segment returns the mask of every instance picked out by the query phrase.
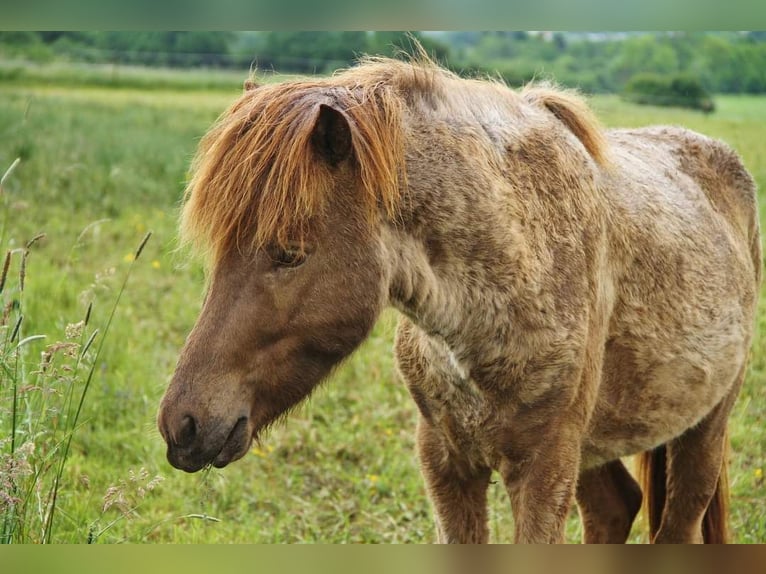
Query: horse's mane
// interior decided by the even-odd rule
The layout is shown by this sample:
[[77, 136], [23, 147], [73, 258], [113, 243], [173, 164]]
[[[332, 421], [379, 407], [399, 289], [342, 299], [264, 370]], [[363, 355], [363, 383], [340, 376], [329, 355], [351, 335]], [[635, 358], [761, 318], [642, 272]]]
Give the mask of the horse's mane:
[[[355, 167], [362, 191], [360, 199], [371, 221], [383, 215], [395, 217], [401, 201], [401, 189], [405, 188], [403, 110], [417, 96], [427, 103], [439, 98], [447, 99], [452, 89], [471, 90], [470, 85], [437, 65], [421, 52], [412, 62], [383, 58], [365, 58], [356, 66], [329, 77], [255, 86], [248, 82], [244, 94], [225, 111], [201, 141], [192, 166], [181, 219], [181, 238], [186, 243], [191, 243], [215, 261], [226, 251], [234, 248], [248, 250], [274, 243], [284, 246], [291, 242], [302, 243], [310, 219], [322, 209], [332, 184], [331, 168], [327, 162], [320, 161], [310, 141], [321, 104], [331, 105], [343, 113], [351, 131]], [[587, 107], [574, 95], [548, 88], [521, 92], [530, 102], [544, 105], [569, 126], [597, 161], [603, 156], [603, 137]]]

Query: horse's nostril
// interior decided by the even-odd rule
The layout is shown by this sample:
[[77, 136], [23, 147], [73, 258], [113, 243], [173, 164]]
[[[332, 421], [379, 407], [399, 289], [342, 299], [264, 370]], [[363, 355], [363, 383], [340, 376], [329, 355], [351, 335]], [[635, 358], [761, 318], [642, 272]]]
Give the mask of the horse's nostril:
[[186, 414], [182, 420], [177, 437], [177, 446], [182, 447], [187, 447], [194, 441], [196, 434], [196, 424], [194, 418]]

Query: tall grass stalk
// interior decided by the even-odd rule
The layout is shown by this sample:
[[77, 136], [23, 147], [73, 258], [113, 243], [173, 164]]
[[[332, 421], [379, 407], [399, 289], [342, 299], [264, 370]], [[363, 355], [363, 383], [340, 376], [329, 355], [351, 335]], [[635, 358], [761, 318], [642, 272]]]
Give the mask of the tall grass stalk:
[[[51, 492], [51, 501], [46, 520], [43, 543], [50, 543], [52, 538], [56, 506], [62, 474], [68, 457], [73, 436], [78, 423], [87, 392], [93, 379], [97, 363], [102, 351], [105, 340], [115, 315], [116, 310], [126, 287], [133, 269], [151, 235], [150, 231], [144, 237], [134, 254], [117, 295], [104, 328], [104, 332], [99, 341], [97, 349], [85, 380], [69, 430], [66, 434], [66, 440], [63, 451], [59, 459], [58, 469]], [[78, 367], [97, 336], [99, 330], [95, 330], [82, 348], [77, 360]], [[90, 316], [90, 306], [88, 313]]]
[[[17, 157], [0, 178], [0, 199], [5, 198], [5, 186], [6, 182], [17, 167], [21, 161], [21, 157]], [[0, 231], [0, 244], [5, 245], [5, 235], [7, 227], [8, 210], [4, 210], [3, 213], [2, 227]], [[3, 272], [3, 284], [4, 284], [7, 271], [7, 266], [11, 257], [9, 254], [6, 259], [6, 265]], [[0, 293], [2, 290], [0, 287]]]

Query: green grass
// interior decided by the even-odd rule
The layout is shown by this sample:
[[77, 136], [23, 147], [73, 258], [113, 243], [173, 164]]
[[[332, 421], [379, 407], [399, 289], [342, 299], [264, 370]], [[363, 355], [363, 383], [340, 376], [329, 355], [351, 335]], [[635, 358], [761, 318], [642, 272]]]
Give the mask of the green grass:
[[[201, 90], [223, 92], [240, 89], [248, 72], [225, 69], [193, 69], [151, 68], [120, 64], [102, 64], [69, 62], [63, 61], [42, 64], [23, 60], [5, 60], [0, 57], [0, 82], [6, 85], [31, 86], [39, 87], [52, 86], [82, 88], [82, 86], [127, 89], [137, 89], [152, 92], [168, 91]], [[253, 68], [257, 73], [259, 82], [268, 82], [295, 76], [273, 74], [271, 70], [258, 70], [253, 62]]]
[[78, 87], [86, 86], [117, 88], [134, 88], [152, 91], [160, 91], [169, 89], [218, 90], [229, 90], [242, 86], [243, 74], [239, 72], [228, 70], [181, 71], [162, 68], [147, 68], [123, 65], [70, 63], [62, 62], [51, 64], [36, 64], [25, 61], [0, 61], [0, 81], [27, 86], [41, 86], [50, 85]]
[[[239, 92], [241, 81], [215, 90], [192, 90], [194, 79], [180, 80], [173, 86], [145, 88], [155, 77], [150, 75], [118, 90], [94, 84], [79, 88], [71, 81], [52, 83], [16, 81], [0, 84], [0, 173], [18, 157], [22, 160], [5, 183], [0, 214], [5, 213], [2, 250], [21, 248], [41, 231], [47, 235], [29, 249], [24, 296], [18, 291], [19, 254], [13, 256], [2, 301], [20, 301], [24, 322], [19, 338], [46, 334], [45, 340], [32, 340], [18, 351], [19, 370], [34, 385], [16, 388], [21, 412], [31, 414], [18, 425], [17, 447], [29, 439], [39, 448], [61, 443], [60, 403], [71, 391], [78, 397], [85, 377], [68, 371], [37, 386], [33, 374], [50, 344], [67, 341], [66, 328], [83, 319], [91, 302], [94, 308], [84, 336], [105, 326], [129, 264], [134, 268], [98, 360], [90, 350], [84, 366], [95, 368], [62, 475], [52, 540], [58, 542], [419, 542], [434, 539], [431, 515], [414, 452], [415, 407], [394, 371], [390, 344], [397, 316], [387, 311], [362, 349], [316, 392], [312, 400], [268, 436], [260, 448], [229, 468], [190, 475], [172, 469], [164, 459], [164, 444], [155, 426], [156, 408], [172, 373], [177, 354], [199, 311], [203, 284], [201, 269], [175, 252], [176, 212], [191, 154], [201, 134]], [[766, 310], [762, 307], [749, 375], [732, 419], [732, 531], [737, 542], [766, 542], [766, 487], [763, 480], [766, 408]], [[739, 150], [762, 189], [766, 189], [766, 98], [717, 97], [717, 112], [710, 114], [629, 105], [612, 96], [594, 99], [595, 108], [608, 125], [682, 124], [728, 141]], [[492, 538], [496, 541], [511, 541], [512, 521], [503, 485], [498, 481], [490, 490]], [[10, 436], [10, 377], [0, 378], [0, 441]], [[30, 508], [23, 541], [41, 541], [36, 501]], [[135, 247], [148, 230], [154, 232], [140, 259], [132, 263]], [[579, 538], [579, 525], [574, 514], [567, 530], [572, 541]], [[9, 338], [13, 324], [1, 326], [0, 337]], [[636, 525], [634, 540], [643, 539], [642, 524]]]

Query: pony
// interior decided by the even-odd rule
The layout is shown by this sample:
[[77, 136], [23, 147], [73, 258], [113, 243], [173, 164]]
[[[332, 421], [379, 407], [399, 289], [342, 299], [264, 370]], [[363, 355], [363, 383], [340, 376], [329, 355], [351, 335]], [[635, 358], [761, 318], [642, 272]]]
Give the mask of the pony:
[[[755, 185], [736, 153], [725, 144], [679, 127], [604, 130], [579, 93], [536, 82], [516, 91], [492, 79], [463, 79], [423, 56], [406, 61], [368, 57], [334, 76], [258, 86], [253, 81], [202, 138], [193, 164], [181, 214], [181, 237], [204, 257], [209, 270], [206, 296], [160, 406], [158, 423], [171, 465], [188, 472], [226, 465], [247, 453], [252, 440], [296, 406], [365, 339], [384, 307], [401, 312], [394, 345], [398, 369], [418, 408], [417, 450], [440, 542], [487, 542], [487, 487], [495, 470], [508, 490], [518, 543], [562, 543], [567, 513], [576, 501], [586, 542], [625, 542], [644, 499], [648, 502], [651, 542], [725, 542], [727, 421], [745, 375], [761, 277], [761, 251]], [[641, 487], [621, 459], [637, 453], [646, 464]]]

